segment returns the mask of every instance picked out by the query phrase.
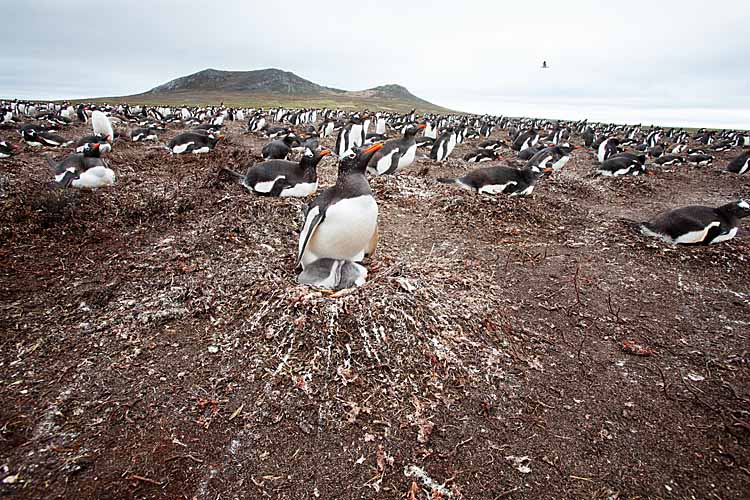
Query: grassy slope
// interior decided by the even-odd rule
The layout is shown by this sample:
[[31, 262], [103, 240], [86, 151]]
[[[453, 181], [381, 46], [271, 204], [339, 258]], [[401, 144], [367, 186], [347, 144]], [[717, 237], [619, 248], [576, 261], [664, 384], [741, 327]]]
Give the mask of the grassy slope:
[[212, 92], [175, 92], [167, 93], [151, 94], [147, 93], [128, 96], [96, 98], [79, 100], [86, 102], [105, 102], [110, 103], [127, 102], [132, 105], [140, 104], [153, 105], [217, 105], [222, 102], [226, 105], [238, 107], [269, 107], [282, 106], [295, 108], [312, 107], [321, 108], [326, 107], [346, 109], [361, 109], [368, 108], [386, 111], [407, 112], [414, 108], [421, 112], [431, 112], [446, 113], [454, 111], [422, 101], [394, 98], [382, 98], [353, 95], [349, 93], [339, 95], [335, 94], [316, 96], [291, 96], [271, 93], [265, 94], [232, 93]]

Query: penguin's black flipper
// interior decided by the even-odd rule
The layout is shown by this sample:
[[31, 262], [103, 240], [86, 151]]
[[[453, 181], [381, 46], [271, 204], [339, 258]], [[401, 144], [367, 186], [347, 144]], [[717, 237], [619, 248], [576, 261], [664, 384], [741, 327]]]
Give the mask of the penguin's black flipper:
[[295, 265], [295, 269], [299, 267], [307, 245], [313, 236], [321, 222], [325, 219], [325, 211], [321, 211], [321, 207], [316, 206], [309, 209], [305, 217], [305, 222], [302, 229], [300, 237], [300, 245], [297, 260]]

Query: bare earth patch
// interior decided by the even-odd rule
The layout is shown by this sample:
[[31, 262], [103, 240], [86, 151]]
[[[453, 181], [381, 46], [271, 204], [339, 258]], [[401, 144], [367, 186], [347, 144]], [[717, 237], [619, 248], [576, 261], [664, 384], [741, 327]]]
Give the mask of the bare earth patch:
[[[672, 248], [639, 236], [627, 224], [667, 208], [694, 203], [717, 205], [750, 194], [750, 179], [720, 172], [731, 152], [713, 167], [660, 169], [654, 176], [622, 179], [593, 178], [594, 155], [578, 150], [564, 172], [539, 183], [531, 199], [490, 198], [435, 183], [435, 176], [459, 175], [472, 167], [455, 158], [441, 165], [421, 157], [404, 175], [371, 180], [381, 210], [379, 251], [368, 263], [370, 280], [363, 288], [332, 296], [296, 284], [293, 268], [303, 200], [259, 198], [219, 178], [221, 167], [239, 169], [258, 158], [263, 141], [242, 133], [242, 123], [228, 126], [228, 141], [209, 155], [178, 158], [155, 146], [118, 141], [109, 158], [119, 178], [115, 187], [90, 193], [55, 189], [41, 153], [26, 146], [18, 156], [0, 162], [0, 493], [10, 498], [226, 498], [331, 499], [746, 498], [750, 489], [750, 234], [746, 223], [733, 241], [709, 248]], [[325, 159], [319, 168], [323, 187], [335, 180], [335, 160]], [[478, 140], [459, 146], [451, 158], [462, 157]], [[0, 138], [19, 142], [15, 131], [0, 129]], [[62, 132], [78, 138], [88, 129], [78, 126]]]

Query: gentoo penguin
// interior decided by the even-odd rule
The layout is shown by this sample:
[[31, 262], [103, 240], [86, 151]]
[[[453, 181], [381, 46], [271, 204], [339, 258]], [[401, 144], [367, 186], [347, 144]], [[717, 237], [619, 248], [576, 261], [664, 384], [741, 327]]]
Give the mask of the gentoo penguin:
[[536, 145], [539, 140], [539, 134], [533, 127], [525, 132], [517, 136], [513, 142], [511, 148], [516, 151], [522, 151], [528, 148]]
[[689, 206], [664, 212], [658, 215], [650, 221], [637, 225], [643, 235], [659, 238], [671, 244], [681, 244], [704, 245], [718, 243], [732, 239], [736, 235], [739, 219], [750, 216], [750, 206], [745, 200], [740, 200], [715, 208], [704, 206]]
[[86, 144], [100, 144], [99, 153], [106, 153], [111, 151], [111, 146], [108, 141], [109, 139], [99, 135], [92, 135], [90, 136], [85, 136], [77, 141], [74, 145], [77, 153], [82, 153]]
[[646, 170], [645, 165], [646, 155], [637, 155], [630, 153], [622, 153], [617, 155], [613, 156], [606, 160], [598, 167], [596, 172], [600, 175], [605, 176], [620, 176], [645, 174]]
[[11, 145], [4, 141], [0, 141], [0, 158], [7, 158], [13, 155], [13, 152], [19, 149], [19, 147], [15, 145]]
[[713, 162], [714, 158], [713, 156], [701, 153], [695, 152], [697, 153], [690, 154], [687, 158], [688, 162], [695, 165], [700, 166], [705, 166], [709, 165]]
[[[313, 202], [305, 207], [305, 220], [300, 234], [297, 259], [297, 266], [301, 265], [303, 270], [299, 278], [301, 282], [318, 286], [337, 289], [364, 283], [368, 271], [358, 263], [366, 256], [374, 253], [378, 239], [378, 207], [364, 172], [373, 154], [382, 148], [383, 144], [376, 144], [365, 149], [354, 149], [341, 154], [337, 183], [317, 196]], [[330, 265], [336, 262], [345, 267], [345, 274]], [[346, 281], [337, 281], [337, 277], [345, 277]]]
[[434, 143], [430, 152], [430, 159], [438, 161], [443, 161], [448, 157], [455, 147], [457, 143], [457, 137], [455, 129], [452, 127], [448, 127]]
[[587, 147], [592, 147], [596, 138], [593, 129], [590, 127], [586, 127], [586, 128], [581, 135], [584, 141], [584, 146]]
[[110, 119], [100, 110], [95, 110], [92, 114], [92, 121], [93, 131], [95, 135], [99, 135], [106, 138], [108, 142], [114, 141], [114, 133]]
[[362, 139], [363, 121], [359, 116], [355, 116], [350, 119], [349, 124], [341, 129], [337, 138], [336, 147], [336, 153], [338, 156], [342, 156], [350, 149], [356, 146], [360, 146]]
[[750, 151], [746, 151], [741, 154], [733, 160], [727, 165], [726, 170], [738, 174], [743, 174], [747, 172], [750, 168]]
[[244, 176], [228, 169], [222, 169], [236, 179], [247, 189], [259, 195], [278, 197], [304, 197], [313, 194], [318, 188], [316, 167], [322, 158], [330, 154], [328, 150], [318, 152], [307, 148], [299, 162], [294, 162], [281, 159], [274, 159], [261, 162], [249, 167]]
[[262, 149], [261, 153], [263, 158], [267, 160], [272, 159], [286, 159], [290, 151], [292, 146], [297, 139], [296, 135], [292, 134], [288, 134], [287, 136], [280, 140], [273, 141], [265, 145]]
[[598, 163], [602, 163], [606, 160], [612, 156], [617, 153], [617, 147], [619, 144], [619, 139], [612, 137], [604, 140], [599, 144], [597, 154]]
[[386, 142], [381, 149], [372, 156], [368, 165], [368, 171], [373, 174], [382, 175], [394, 174], [399, 170], [409, 167], [415, 161], [417, 145], [415, 135], [426, 126], [423, 124], [417, 126], [412, 125], [405, 128], [402, 138]]
[[498, 158], [498, 153], [496, 150], [488, 149], [478, 149], [474, 151], [466, 154], [463, 159], [468, 162], [474, 163], [478, 163], [497, 160]]
[[492, 140], [488, 140], [481, 142], [478, 146], [479, 149], [485, 149], [497, 151], [504, 147], [508, 147], [503, 140], [497, 139]]
[[538, 153], [540, 149], [536, 147], [531, 147], [527, 148], [522, 151], [518, 152], [518, 159], [525, 161], [528, 161]]
[[557, 172], [565, 166], [570, 159], [571, 150], [580, 148], [577, 146], [573, 147], [566, 143], [566, 144], [558, 146], [547, 147], [538, 151], [533, 157], [528, 160], [527, 167], [537, 167], [538, 170], [544, 171], [548, 168], [551, 168], [553, 172]]
[[83, 153], [75, 153], [68, 155], [65, 159], [58, 163], [48, 158], [48, 163], [55, 173], [55, 181], [61, 186], [65, 187], [86, 188], [93, 189], [112, 185], [115, 181], [115, 174], [105, 161], [99, 158], [100, 143], [85, 145]]
[[216, 138], [198, 133], [194, 132], [186, 132], [180, 134], [170, 141], [168, 148], [173, 154], [193, 153], [195, 154], [210, 152], [224, 136], [220, 135]]
[[150, 128], [138, 128], [132, 131], [130, 137], [133, 142], [146, 141], [154, 141], [158, 139], [157, 130], [154, 128], [148, 127]]
[[[475, 170], [459, 178], [437, 178], [438, 182], [446, 184], [454, 184], [466, 189], [473, 190], [478, 193], [491, 194], [491, 195], [503, 193], [513, 196], [527, 196], [531, 194], [538, 179], [542, 172], [537, 166], [530, 166], [523, 169], [517, 169], [506, 166], [494, 166]], [[546, 169], [545, 173], [551, 173], [553, 169]]]
[[50, 132], [46, 132], [38, 131], [32, 128], [23, 131], [22, 136], [24, 141], [31, 146], [36, 147], [44, 146], [51, 147], [69, 146], [74, 141], [69, 141], [61, 137]]
[[681, 164], [685, 163], [685, 159], [683, 157], [671, 154], [665, 154], [654, 160], [654, 163], [661, 166], [669, 166], [674, 165]]

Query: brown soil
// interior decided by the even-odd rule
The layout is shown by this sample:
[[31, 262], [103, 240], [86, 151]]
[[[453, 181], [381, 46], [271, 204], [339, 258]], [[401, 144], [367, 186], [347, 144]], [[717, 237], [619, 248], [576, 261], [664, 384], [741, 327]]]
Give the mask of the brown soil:
[[[541, 182], [530, 199], [489, 198], [435, 183], [434, 177], [464, 173], [472, 167], [457, 159], [441, 165], [420, 158], [406, 175], [371, 180], [381, 210], [379, 252], [370, 260], [368, 285], [335, 298], [296, 284], [293, 266], [303, 200], [259, 198], [218, 177], [220, 167], [240, 168], [254, 160], [264, 142], [243, 133], [239, 123], [228, 126], [228, 140], [208, 156], [174, 157], [155, 146], [118, 141], [109, 158], [119, 177], [115, 187], [91, 192], [55, 189], [41, 154], [62, 155], [26, 147], [13, 159], [0, 161], [0, 482], [0, 496], [19, 498], [353, 499], [748, 498], [750, 483], [750, 238], [746, 225], [733, 241], [709, 248], [672, 248], [636, 235], [625, 219], [641, 220], [662, 209], [693, 203], [716, 205], [749, 194], [750, 179], [720, 172], [731, 153], [711, 167], [658, 169], [654, 176], [620, 179], [593, 178], [593, 154], [579, 150], [561, 175]], [[323, 186], [333, 182], [336, 162], [327, 158], [320, 168]], [[77, 125], [62, 134], [77, 138], [88, 130]], [[470, 141], [453, 152], [458, 159], [478, 141]], [[0, 129], [0, 137], [18, 142], [16, 132]]]

